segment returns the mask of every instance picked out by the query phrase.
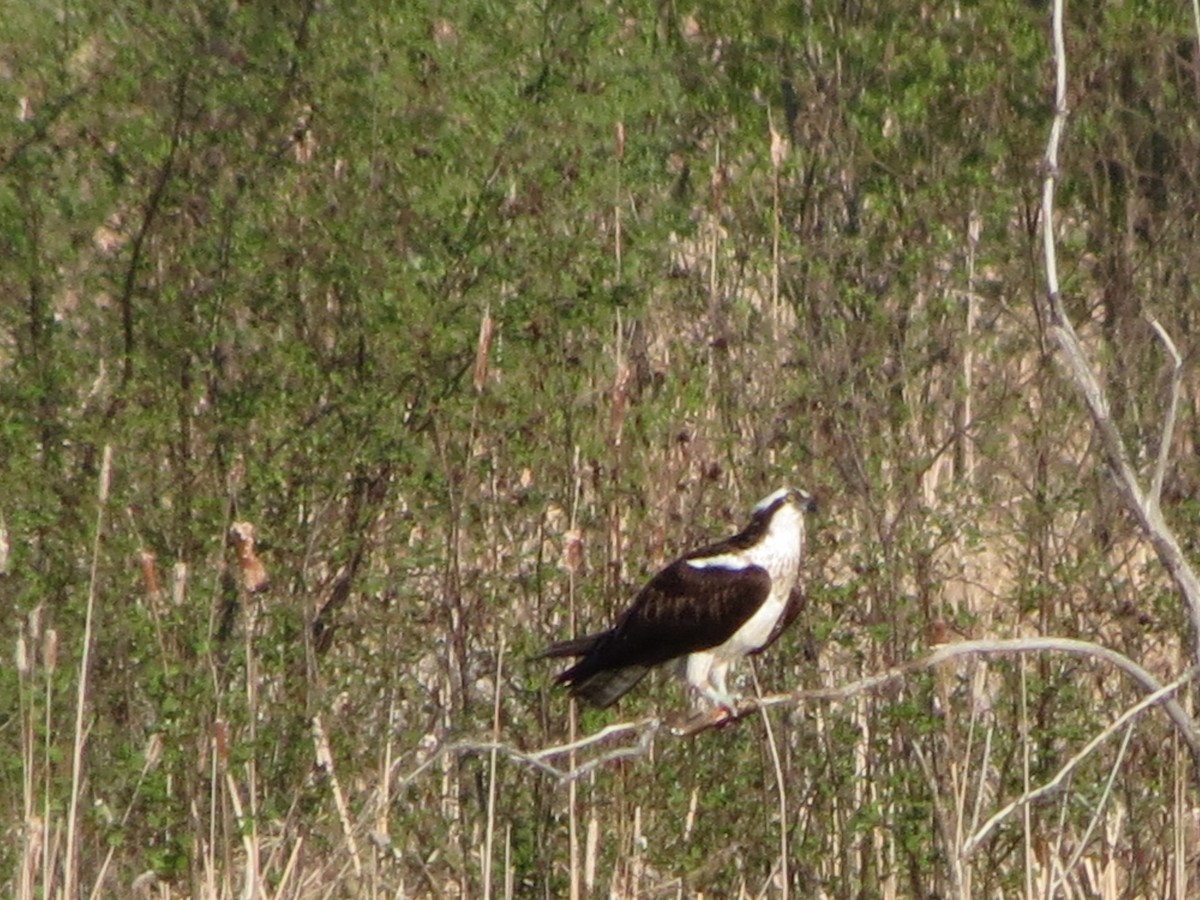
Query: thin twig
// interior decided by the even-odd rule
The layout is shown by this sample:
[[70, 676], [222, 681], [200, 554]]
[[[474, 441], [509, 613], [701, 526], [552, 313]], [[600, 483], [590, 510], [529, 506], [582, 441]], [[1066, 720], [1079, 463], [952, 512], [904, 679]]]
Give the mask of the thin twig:
[[[765, 731], [767, 744], [776, 782], [780, 821], [780, 854], [778, 864], [781, 881], [781, 889], [780, 896], [785, 900], [790, 896], [789, 850], [788, 846], [789, 828], [786, 783], [775, 735], [767, 709], [759, 707]], [[751, 671], [756, 698], [762, 698], [756, 667], [752, 667]], [[774, 877], [775, 867], [773, 867], [767, 883]]]
[[[495, 817], [497, 794], [496, 784], [497, 766], [497, 751], [493, 750], [490, 755], [489, 764], [489, 781], [487, 803], [487, 822], [483, 861], [483, 897], [488, 900], [492, 897], [492, 860], [494, 845]], [[501, 686], [503, 674], [503, 662], [505, 646], [503, 631], [499, 638], [497, 654], [494, 693], [493, 724], [492, 741], [499, 742], [501, 719]]]
[[[1092, 418], [1106, 462], [1115, 475], [1127, 506], [1146, 533], [1160, 560], [1180, 591], [1189, 619], [1192, 640], [1191, 657], [1194, 662], [1200, 662], [1200, 579], [1186, 557], [1174, 533], [1163, 517], [1158, 503], [1175, 414], [1178, 392], [1174, 385], [1158, 460], [1149, 496], [1143, 489], [1111, 412], [1106, 395], [1089, 362], [1078, 335], [1063, 307], [1058, 284], [1054, 220], [1054, 201], [1058, 172], [1058, 150], [1067, 115], [1066, 98], [1066, 67], [1062, 0], [1054, 0], [1052, 14], [1052, 37], [1055, 67], [1055, 91], [1054, 114], [1045, 154], [1042, 206], [1043, 248], [1051, 331], [1060, 348], [1075, 385], [1082, 395]], [[1162, 326], [1154, 320], [1151, 325], [1175, 360], [1174, 379], [1179, 379], [1181, 363], [1173, 343]], [[1194, 744], [1190, 744], [1197, 767], [1196, 777], [1200, 780], [1200, 757]]]
[[[1146, 705], [1161, 705], [1196, 760], [1200, 760], [1200, 741], [1190, 717], [1169, 691], [1146, 669], [1117, 651], [1086, 641], [1064, 638], [1028, 638], [966, 641], [938, 646], [923, 657], [841, 686], [772, 694], [742, 702], [730, 717], [715, 721], [708, 727], [724, 727], [741, 718], [777, 706], [797, 706], [807, 703], [844, 701], [903, 680], [915, 672], [927, 670], [961, 657], [1061, 652], [1106, 662], [1123, 672], [1149, 696]], [[527, 752], [495, 740], [480, 741], [464, 740], [442, 744], [409, 773], [396, 781], [397, 790], [403, 789], [446, 756], [495, 753], [540, 772], [567, 785], [596, 770], [617, 761], [640, 757], [648, 753], [657, 734], [664, 729], [664, 721], [656, 716], [609, 725], [595, 733], [567, 743]], [[596, 747], [619, 736], [632, 739], [576, 765], [573, 754]], [[1173, 683], [1177, 686], [1196, 674], [1195, 666]], [[562, 767], [556, 760], [567, 755], [568, 764]], [[696, 731], [671, 732], [688, 736]]]
[[[1082, 838], [1078, 840], [1075, 850], [1064, 869], [1059, 881], [1065, 882], [1085, 851], [1100, 819], [1103, 810], [1112, 791], [1118, 773], [1126, 756], [1131, 739], [1134, 732], [1133, 723], [1128, 723], [1117, 756], [1112, 765], [1105, 785], [1092, 816]], [[1054, 879], [1050, 880], [1049, 896], [1054, 896]]]
[[349, 808], [336, 773], [332, 754], [327, 735], [323, 727], [320, 715], [315, 715], [312, 720], [311, 725], [317, 766], [328, 777], [332, 790], [339, 818], [353, 865], [356, 877], [362, 878], [363, 864], [355, 836]]
[[1034, 802], [1055, 792], [1080, 764], [1102, 743], [1149, 707], [1163, 701], [1195, 676], [1197, 670], [1193, 667], [1172, 682], [1143, 698], [1106, 727], [1065, 763], [1049, 781], [1034, 789], [1028, 790], [997, 812], [974, 834], [964, 844], [962, 849], [963, 855], [970, 855], [999, 825], [1019, 808], [1025, 808]]
[[[1020, 664], [1020, 688], [1019, 721], [1021, 752], [1021, 773], [1023, 793], [1027, 795], [1030, 791], [1031, 779], [1031, 768], [1030, 764], [1031, 748], [1028, 708], [1028, 683], [1026, 662], [1022, 660]], [[1022, 858], [1025, 883], [1024, 897], [1033, 897], [1034, 870], [1034, 859], [1031, 808], [1025, 803], [1022, 807]], [[969, 855], [971, 843], [970, 837], [963, 845], [962, 854]]]
[[[902, 679], [912, 672], [928, 669], [962, 656], [987, 656], [1050, 652], [1060, 652], [1100, 659], [1121, 670], [1147, 693], [1159, 691], [1162, 686], [1154, 676], [1136, 662], [1115, 650], [1092, 642], [1075, 639], [1051, 637], [964, 641], [938, 646], [928, 655], [840, 687], [801, 691], [764, 696], [762, 700], [741, 705], [737, 711], [738, 718], [754, 711], [759, 705], [770, 706], [816, 700], [834, 701], [847, 699]], [[1200, 736], [1196, 732], [1192, 719], [1174, 698], [1167, 696], [1162, 705], [1193, 753], [1194, 758], [1200, 761]]]
[[[564, 783], [569, 783], [613, 761], [640, 756], [648, 752], [650, 744], [662, 726], [661, 720], [651, 717], [635, 721], [611, 725], [594, 734], [566, 744], [558, 745], [529, 753], [497, 741], [475, 741], [465, 740], [443, 744], [413, 770], [398, 780], [398, 788], [406, 787], [433, 765], [447, 756], [489, 753], [496, 752], [512, 760], [526, 765]], [[596, 745], [614, 736], [625, 734], [637, 735], [636, 742], [609, 751], [581, 765], [562, 768], [547, 761], [556, 757]]]
[[1055, 70], [1054, 114], [1044, 159], [1044, 171], [1042, 204], [1043, 244], [1046, 270], [1047, 292], [1052, 305], [1058, 301], [1059, 289], [1053, 215], [1055, 190], [1058, 176], [1058, 151], [1068, 112], [1066, 104], [1066, 71], [1065, 42], [1063, 32], [1063, 8], [1061, 0], [1054, 0], [1052, 15], [1052, 39]]
[[1149, 502], [1153, 510], [1157, 511], [1160, 507], [1163, 484], [1168, 463], [1182, 387], [1183, 365], [1182, 358], [1169, 334], [1155, 317], [1148, 322], [1172, 359], [1171, 382], [1171, 393], [1167, 412], [1163, 425], [1158, 454], [1152, 480]]
[[64, 897], [76, 897], [78, 881], [77, 852], [78, 801], [82, 778], [84, 744], [86, 739], [84, 723], [88, 692], [90, 662], [93, 639], [94, 616], [97, 594], [99, 558], [105, 511], [109, 495], [112, 469], [112, 449], [110, 445], [104, 445], [98, 491], [98, 499], [87, 600], [76, 705], [72, 754], [72, 775], [67, 826], [66, 856], [64, 866]]

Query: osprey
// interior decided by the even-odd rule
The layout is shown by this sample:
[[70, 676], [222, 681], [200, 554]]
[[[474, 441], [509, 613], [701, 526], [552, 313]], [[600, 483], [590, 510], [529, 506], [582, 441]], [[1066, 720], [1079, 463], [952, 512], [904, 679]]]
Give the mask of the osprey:
[[814, 508], [813, 498], [803, 491], [783, 487], [754, 506], [749, 523], [739, 534], [681, 556], [656, 574], [609, 630], [553, 644], [542, 655], [548, 657], [583, 657], [556, 677], [556, 683], [568, 685], [572, 695], [583, 698], [600, 707], [607, 707], [629, 691], [655, 666], [684, 657], [687, 684], [715, 709], [732, 714], [736, 702], [726, 688], [726, 676], [733, 663], [768, 646], [797, 615], [802, 597], [797, 585], [804, 541], [804, 513]]

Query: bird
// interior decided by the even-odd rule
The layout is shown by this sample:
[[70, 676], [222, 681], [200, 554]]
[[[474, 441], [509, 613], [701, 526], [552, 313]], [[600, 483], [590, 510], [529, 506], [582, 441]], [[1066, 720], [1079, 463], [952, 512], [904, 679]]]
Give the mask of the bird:
[[607, 630], [554, 643], [543, 651], [542, 658], [579, 658], [577, 662], [556, 676], [555, 683], [567, 686], [571, 695], [605, 709], [630, 691], [655, 667], [681, 659], [685, 678], [701, 706], [733, 718], [738, 700], [728, 691], [727, 676], [733, 663], [772, 644], [797, 615], [804, 598], [798, 582], [804, 550], [805, 514], [815, 508], [814, 498], [804, 491], [783, 486], [753, 506], [749, 523], [736, 535], [681, 555], [654, 575], [637, 594], [632, 603]]

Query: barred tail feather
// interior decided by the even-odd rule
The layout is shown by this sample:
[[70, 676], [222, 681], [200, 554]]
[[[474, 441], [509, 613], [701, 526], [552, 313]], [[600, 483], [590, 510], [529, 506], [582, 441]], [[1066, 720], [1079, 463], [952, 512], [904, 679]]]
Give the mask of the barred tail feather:
[[538, 658], [580, 657], [590, 653], [600, 639], [608, 633], [598, 633], [556, 642], [542, 651]]
[[577, 671], [586, 666], [586, 661], [558, 675], [556, 679], [558, 683], [569, 685], [570, 693], [574, 696], [583, 699], [600, 708], [608, 707], [638, 684], [650, 670], [649, 666], [634, 665], [621, 668], [595, 671], [589, 673]]
[[647, 665], [631, 665], [612, 668], [599, 668], [605, 665], [602, 644], [613, 635], [611, 630], [557, 642], [549, 646], [540, 654], [540, 658], [583, 657], [572, 666], [556, 676], [555, 683], [568, 686], [572, 696], [582, 699], [600, 708], [610, 706], [642, 680], [652, 667]]

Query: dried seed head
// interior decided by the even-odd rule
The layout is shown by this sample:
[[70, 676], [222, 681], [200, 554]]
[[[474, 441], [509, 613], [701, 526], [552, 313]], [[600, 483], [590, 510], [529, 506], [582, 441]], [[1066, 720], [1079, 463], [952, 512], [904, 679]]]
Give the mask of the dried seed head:
[[137, 552], [137, 562], [141, 572], [145, 592], [147, 597], [154, 598], [158, 597], [160, 592], [157, 574], [155, 554], [143, 548]]
[[45, 828], [43, 818], [33, 813], [25, 819], [25, 855], [27, 861], [39, 861], [33, 865], [39, 865], [44, 838]]
[[112, 460], [113, 454], [111, 445], [105, 445], [102, 458], [98, 496], [99, 501], [102, 505], [107, 502], [110, 490], [112, 469]]
[[777, 172], [781, 167], [787, 151], [787, 142], [775, 128], [773, 122], [770, 125], [770, 153], [773, 167]]
[[228, 726], [224, 720], [217, 720], [213, 725], [212, 737], [214, 751], [219, 771], [224, 774], [228, 767]]
[[145, 751], [145, 767], [146, 771], [151, 771], [157, 766], [162, 757], [163, 745], [161, 733], [155, 732], [150, 737], [147, 743]]
[[172, 601], [175, 606], [181, 606], [186, 596], [188, 569], [187, 563], [183, 561], [177, 561], [174, 566], [174, 577], [172, 587]]
[[18, 636], [15, 655], [15, 663], [18, 673], [22, 676], [28, 675], [30, 666], [28, 656], [26, 640], [23, 633]]
[[42, 653], [44, 658], [42, 660], [46, 673], [51, 674], [55, 671], [57, 662], [57, 633], [55, 629], [47, 629], [44, 636]]
[[628, 387], [631, 376], [630, 367], [621, 361], [617, 367], [614, 378], [611, 401], [610, 418], [611, 431], [617, 446], [621, 445], [622, 428], [627, 406]]
[[241, 452], [237, 452], [234, 456], [232, 463], [226, 477], [227, 489], [231, 495], [236, 495], [244, 482], [246, 469], [244, 456]]
[[150, 897], [154, 896], [154, 889], [158, 884], [158, 874], [153, 870], [147, 870], [137, 876], [131, 884], [131, 890], [136, 896], [143, 897]]
[[565, 535], [562, 566], [566, 571], [573, 574], [578, 572], [582, 564], [583, 556], [583, 547], [582, 534], [578, 528], [572, 528]]
[[249, 593], [258, 593], [269, 588], [269, 579], [264, 566], [256, 554], [254, 530], [252, 522], [234, 522], [230, 528], [229, 537], [230, 541], [235, 547], [238, 565], [242, 575], [243, 585]]
[[489, 352], [493, 334], [493, 321], [489, 310], [485, 310], [480, 326], [478, 337], [473, 377], [473, 384], [476, 392], [481, 392], [487, 380]]

